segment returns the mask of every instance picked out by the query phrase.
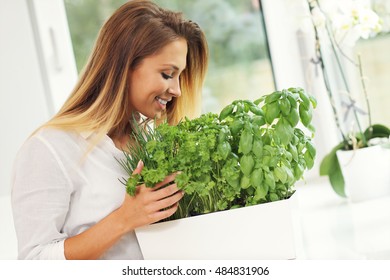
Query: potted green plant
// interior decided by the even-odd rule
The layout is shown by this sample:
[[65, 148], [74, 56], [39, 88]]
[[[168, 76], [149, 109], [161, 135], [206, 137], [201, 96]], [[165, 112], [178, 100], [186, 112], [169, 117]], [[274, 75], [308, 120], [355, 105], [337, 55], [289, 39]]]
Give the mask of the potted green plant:
[[[142, 182], [151, 187], [172, 172], [181, 171], [175, 180], [177, 184], [185, 193], [176, 214], [172, 217], [173, 221], [167, 221], [136, 230], [137, 237], [146, 258], [238, 258], [292, 258], [294, 243], [291, 224], [290, 199], [294, 192], [293, 185], [301, 179], [305, 170], [313, 167], [316, 151], [312, 143], [314, 128], [311, 123], [313, 109], [316, 105], [316, 100], [300, 88], [291, 88], [286, 90], [276, 91], [253, 102], [248, 100], [237, 100], [227, 106], [218, 114], [208, 113], [192, 120], [186, 119], [174, 126], [164, 123], [152, 128], [136, 125], [133, 141], [129, 143], [129, 153], [125, 153], [126, 158], [120, 162], [130, 178], [121, 178], [129, 194], [134, 195], [135, 187]], [[221, 249], [221, 241], [226, 246], [227, 228], [231, 235], [238, 230], [257, 236], [256, 246], [251, 239], [230, 241], [230, 254]], [[181, 243], [174, 250], [170, 241], [173, 237], [177, 240], [184, 237], [192, 239], [190, 245]], [[165, 236], [168, 240], [166, 244], [169, 253], [162, 248], [155, 250], [155, 242], [160, 242]], [[140, 175], [131, 175], [139, 160], [143, 160], [144, 167]], [[210, 231], [207, 235], [207, 240], [198, 241], [206, 226]], [[269, 238], [276, 238], [275, 243], [269, 242]], [[220, 233], [226, 237], [221, 239]], [[233, 223], [245, 222], [239, 225]]]
[[[347, 48], [351, 48], [359, 38], [367, 38], [376, 34], [380, 31], [380, 19], [371, 9], [360, 1], [350, 1], [342, 2], [343, 6], [337, 6], [327, 5], [327, 12], [321, 7], [322, 1], [308, 0], [314, 26], [317, 58], [316, 58], [322, 69], [325, 87], [332, 107], [335, 122], [340, 134], [341, 141], [323, 159], [320, 166], [320, 175], [328, 176], [332, 187], [337, 194], [343, 197], [348, 197], [353, 201], [359, 201], [384, 195], [390, 194], [390, 176], [388, 172], [390, 165], [390, 151], [386, 149], [390, 133], [390, 129], [384, 125], [378, 124], [372, 124], [370, 106], [364, 78], [360, 56], [357, 63], [346, 54]], [[356, 106], [356, 101], [352, 94], [351, 80], [347, 78], [347, 71], [357, 71], [367, 108], [367, 128], [363, 129], [362, 123], [362, 110]], [[334, 95], [334, 91], [346, 93], [347, 98], [344, 102], [347, 113], [352, 111], [354, 131], [347, 131], [346, 127], [340, 123], [340, 116], [341, 108], [338, 96]], [[329, 56], [324, 55], [324, 51], [331, 51]], [[333, 5], [342, 5], [339, 3], [333, 2]]]

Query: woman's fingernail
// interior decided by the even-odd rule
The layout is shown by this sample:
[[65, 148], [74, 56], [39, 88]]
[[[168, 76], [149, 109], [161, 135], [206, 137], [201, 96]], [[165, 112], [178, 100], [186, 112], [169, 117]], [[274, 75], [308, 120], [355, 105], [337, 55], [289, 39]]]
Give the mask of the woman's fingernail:
[[139, 160], [138, 165], [137, 163], [137, 168], [140, 168], [143, 164], [142, 160]]

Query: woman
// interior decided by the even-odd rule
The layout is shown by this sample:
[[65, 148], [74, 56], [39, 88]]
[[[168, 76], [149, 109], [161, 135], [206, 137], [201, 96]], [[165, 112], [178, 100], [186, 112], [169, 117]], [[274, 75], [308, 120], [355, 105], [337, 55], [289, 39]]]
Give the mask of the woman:
[[[165, 120], [174, 125], [185, 115], [196, 116], [199, 105], [200, 93], [207, 66], [207, 47], [204, 35], [196, 23], [182, 19], [181, 14], [162, 9], [149, 1], [130, 1], [118, 9], [102, 27], [90, 58], [74, 90], [59, 112], [28, 139], [19, 152], [15, 162], [12, 193], [13, 213], [18, 241], [19, 259], [143, 259], [134, 231], [135, 228], [153, 223], [168, 217], [174, 213], [183, 194], [173, 182], [175, 173], [151, 189], [142, 185], [138, 186], [136, 196], [132, 197], [126, 194], [124, 186], [117, 180], [127, 175], [116, 160], [124, 156], [122, 150], [126, 148], [132, 130], [131, 121], [141, 115], [149, 119]], [[134, 172], [139, 173], [144, 165], [141, 161]]]

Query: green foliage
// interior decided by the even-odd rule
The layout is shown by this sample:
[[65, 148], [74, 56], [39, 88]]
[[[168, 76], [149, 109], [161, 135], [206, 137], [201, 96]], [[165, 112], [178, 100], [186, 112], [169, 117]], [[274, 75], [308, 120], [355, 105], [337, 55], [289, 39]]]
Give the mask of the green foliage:
[[73, 47], [75, 55], [77, 68], [79, 73], [84, 66], [89, 56], [98, 33], [105, 20], [118, 8], [127, 1], [125, 0], [102, 0], [98, 1], [94, 0], [64, 0]]
[[257, 10], [253, 8], [251, 1], [223, 0], [209, 0], [205, 1], [201, 0], [195, 1], [171, 0], [155, 0], [155, 2], [165, 8], [183, 12], [186, 17], [198, 23], [205, 33], [209, 43], [210, 54], [213, 59], [210, 62], [210, 68], [219, 67], [225, 67], [234, 64], [238, 61], [243, 62], [249, 62], [261, 58], [268, 57], [263, 33], [258, 31], [261, 27], [261, 15]]
[[[125, 153], [126, 159], [120, 162], [129, 175], [129, 179], [123, 179], [123, 183], [127, 185], [127, 190], [130, 195], [134, 195], [136, 186], [143, 183], [150, 187], [161, 181], [168, 175], [177, 171], [182, 171], [175, 180], [179, 188], [187, 193], [180, 202], [179, 210], [173, 218], [180, 218], [195, 214], [201, 214], [273, 201], [288, 198], [293, 192], [293, 184], [302, 178], [304, 170], [312, 168], [317, 153], [311, 141], [313, 135], [307, 136], [302, 129], [292, 125], [286, 118], [294, 109], [298, 115], [301, 123], [307, 127], [311, 126], [310, 120], [303, 122], [307, 112], [313, 110], [313, 102], [300, 106], [310, 97], [300, 88], [289, 88], [291, 89], [273, 92], [254, 102], [247, 100], [237, 100], [223, 109], [220, 114], [207, 113], [193, 120], [185, 119], [176, 126], [171, 126], [165, 123], [154, 128], [137, 126], [133, 135], [134, 141], [129, 142], [129, 153]], [[145, 166], [140, 176], [131, 175], [139, 160], [143, 160]], [[272, 113], [272, 117], [267, 118], [267, 114], [276, 107], [285, 109]]]

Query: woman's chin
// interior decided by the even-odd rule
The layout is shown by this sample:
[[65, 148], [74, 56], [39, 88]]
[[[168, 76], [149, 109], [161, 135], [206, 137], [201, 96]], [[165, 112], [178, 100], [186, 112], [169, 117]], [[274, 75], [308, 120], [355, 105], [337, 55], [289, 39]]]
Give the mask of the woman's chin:
[[141, 112], [138, 113], [141, 114], [141, 118], [155, 119], [157, 119], [158, 120], [163, 118], [165, 114], [163, 113], [166, 111], [160, 110], [162, 111], [155, 110], [157, 111], [145, 113]]
[[154, 119], [158, 120], [162, 118], [162, 113], [164, 112], [157, 112], [153, 114], [145, 114], [144, 116], [150, 119]]
[[162, 112], [159, 112], [155, 114], [154, 118], [158, 120], [161, 119], [162, 115]]

